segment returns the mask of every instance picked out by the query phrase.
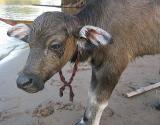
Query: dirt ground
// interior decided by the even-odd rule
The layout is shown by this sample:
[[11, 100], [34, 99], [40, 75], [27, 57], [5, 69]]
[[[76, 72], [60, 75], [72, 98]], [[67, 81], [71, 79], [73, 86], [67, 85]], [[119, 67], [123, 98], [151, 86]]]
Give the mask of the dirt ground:
[[[59, 75], [56, 75], [47, 82], [44, 90], [34, 94], [30, 94], [25, 92], [21, 90], [16, 87], [16, 82], [17, 75], [23, 67], [25, 63], [28, 53], [28, 49], [22, 49], [11, 53], [7, 58], [14, 55], [14, 58], [8, 60], [3, 58], [0, 62], [0, 125], [74, 125], [81, 117], [84, 111], [84, 108], [86, 104], [87, 95], [87, 91], [90, 83], [91, 71], [90, 67], [86, 64], [81, 64], [79, 67], [79, 71], [77, 74], [73, 83], [73, 88], [75, 95], [74, 102], [70, 103], [68, 100], [68, 90], [65, 91], [64, 97], [60, 98], [59, 95], [59, 89], [62, 84], [59, 79]], [[160, 68], [160, 54], [155, 56], [147, 56], [138, 59], [129, 65], [121, 77], [109, 101], [109, 106], [105, 110], [102, 117], [100, 125], [160, 125], [160, 111], [154, 108], [154, 105], [160, 101], [160, 88], [151, 91], [135, 97], [129, 99], [124, 96], [124, 94], [140, 87], [149, 85], [160, 81], [160, 76], [159, 72]], [[68, 79], [69, 75], [70, 76], [72, 64], [67, 64], [63, 71]]]

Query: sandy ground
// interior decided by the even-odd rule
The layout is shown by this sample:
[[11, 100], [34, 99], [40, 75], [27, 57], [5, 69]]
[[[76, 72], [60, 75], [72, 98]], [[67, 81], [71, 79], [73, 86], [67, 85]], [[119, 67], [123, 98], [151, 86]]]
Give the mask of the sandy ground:
[[[90, 67], [86, 64], [81, 64], [78, 72], [73, 83], [73, 87], [75, 94], [74, 102], [72, 104], [68, 100], [68, 90], [65, 91], [65, 96], [61, 98], [59, 96], [59, 89], [62, 84], [59, 79], [59, 75], [56, 75], [47, 82], [44, 90], [34, 94], [29, 94], [21, 90], [16, 87], [16, 82], [17, 75], [23, 67], [25, 63], [26, 59], [28, 55], [29, 49], [25, 48], [11, 51], [9, 55], [4, 58], [0, 61], [0, 125], [72, 125], [78, 121], [83, 114], [85, 105], [86, 105], [87, 93], [90, 81], [91, 73]], [[138, 59], [127, 67], [119, 81], [109, 101], [109, 106], [105, 110], [102, 117], [100, 125], [152, 125], [160, 125], [160, 111], [155, 109], [153, 105], [159, 101], [160, 101], [160, 88], [129, 99], [124, 96], [124, 94], [140, 87], [149, 85], [156, 82], [160, 81], [159, 68], [160, 70], [160, 54], [155, 56], [147, 56]], [[70, 75], [72, 65], [68, 64], [64, 67], [64, 72], [68, 78]]]

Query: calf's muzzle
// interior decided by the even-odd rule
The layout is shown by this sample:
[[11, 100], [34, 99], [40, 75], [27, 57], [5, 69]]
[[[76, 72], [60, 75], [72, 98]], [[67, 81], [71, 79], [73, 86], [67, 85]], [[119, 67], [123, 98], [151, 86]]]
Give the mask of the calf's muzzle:
[[18, 77], [16, 83], [17, 81], [17, 87], [24, 90], [25, 91], [29, 93], [35, 93], [43, 89], [44, 87], [44, 81], [38, 76], [33, 74], [21, 73]]

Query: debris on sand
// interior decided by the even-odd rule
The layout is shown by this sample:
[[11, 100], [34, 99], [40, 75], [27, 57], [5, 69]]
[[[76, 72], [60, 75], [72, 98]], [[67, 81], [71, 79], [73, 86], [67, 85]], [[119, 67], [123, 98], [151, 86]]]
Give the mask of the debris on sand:
[[60, 112], [65, 110], [70, 111], [74, 111], [72, 110], [77, 111], [79, 111], [84, 109], [84, 108], [81, 104], [77, 103], [78, 104], [69, 103], [65, 103], [65, 104], [62, 102], [55, 102], [49, 101], [49, 102], [45, 104], [41, 104], [36, 108], [35, 109], [32, 114], [33, 117], [46, 117], [52, 115], [55, 111], [59, 111]]
[[54, 113], [54, 104], [52, 102], [48, 102], [47, 104], [43, 106], [44, 105], [39, 105], [33, 112], [32, 114], [34, 114], [31, 116], [36, 117], [45, 117], [49, 116]]
[[56, 104], [56, 110], [61, 111], [65, 110], [74, 111], [72, 110], [77, 111], [79, 111], [84, 109], [84, 107], [80, 104], [76, 103], [78, 104], [68, 103], [64, 104], [60, 102], [59, 102], [57, 103]]

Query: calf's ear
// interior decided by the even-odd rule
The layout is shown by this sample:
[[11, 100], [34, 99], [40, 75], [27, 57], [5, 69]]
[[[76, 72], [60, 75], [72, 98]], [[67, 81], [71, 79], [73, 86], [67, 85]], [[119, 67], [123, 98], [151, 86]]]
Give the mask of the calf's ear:
[[27, 38], [31, 30], [29, 26], [30, 25], [22, 24], [18, 24], [12, 27], [7, 31], [7, 35], [11, 37], [15, 37], [16, 38], [24, 41], [27, 42]]
[[82, 27], [79, 32], [79, 38], [77, 42], [79, 48], [82, 49], [90, 49], [95, 48], [100, 46], [104, 46], [108, 44], [111, 44], [112, 42], [112, 37], [109, 33], [102, 29], [98, 27], [88, 25], [83, 27]]

